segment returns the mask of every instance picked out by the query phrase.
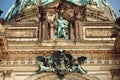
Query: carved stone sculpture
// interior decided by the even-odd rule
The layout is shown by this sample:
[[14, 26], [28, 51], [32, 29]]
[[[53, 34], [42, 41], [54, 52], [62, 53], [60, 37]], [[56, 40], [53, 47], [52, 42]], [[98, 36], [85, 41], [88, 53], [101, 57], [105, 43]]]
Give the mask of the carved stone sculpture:
[[41, 57], [43, 56], [38, 56], [37, 59], [38, 62], [39, 60], [39, 70], [35, 72], [37, 72], [37, 74], [38, 74], [42, 72], [55, 72], [58, 76], [59, 78], [63, 78], [65, 75], [66, 74], [69, 72], [76, 72], [81, 74], [85, 74], [88, 72], [86, 71], [80, 66], [86, 59], [87, 58], [83, 56], [81, 57], [76, 58], [76, 59], [69, 54], [68, 53], [64, 53], [66, 52], [61, 50], [59, 51], [55, 51], [51, 57], [46, 59], [47, 58]]
[[58, 14], [56, 14], [56, 23], [55, 36], [57, 38], [66, 38], [67, 40], [68, 37], [66, 33], [66, 29], [68, 28], [68, 22], [67, 21], [63, 19], [63, 17], [58, 18]]

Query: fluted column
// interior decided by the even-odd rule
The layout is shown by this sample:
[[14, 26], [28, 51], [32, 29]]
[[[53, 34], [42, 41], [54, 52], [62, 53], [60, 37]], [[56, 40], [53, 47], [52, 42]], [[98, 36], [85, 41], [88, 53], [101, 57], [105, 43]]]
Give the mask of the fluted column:
[[69, 29], [69, 35], [70, 39], [74, 40], [75, 37], [74, 32], [73, 24], [71, 22]]
[[78, 40], [80, 39], [80, 28], [79, 21], [75, 21], [75, 39]]
[[39, 28], [38, 34], [39, 32], [39, 41], [42, 40], [42, 24], [43, 23], [39, 22], [39, 27], [38, 30]]
[[53, 40], [54, 40], [54, 26], [50, 26], [50, 39]]
[[[44, 37], [45, 35], [45, 40], [48, 40], [49, 38], [49, 33], [50, 29], [49, 31], [48, 21], [46, 19], [45, 24], [45, 33]], [[44, 32], [43, 31], [43, 33], [44, 33]]]
[[42, 40], [48, 40], [49, 38], [48, 32], [49, 34], [48, 29], [48, 22], [47, 21], [43, 21], [42, 25], [41, 29], [42, 27], [41, 32], [42, 30]]
[[83, 24], [80, 20], [79, 22], [79, 35], [80, 39], [83, 39], [84, 32], [83, 31]]

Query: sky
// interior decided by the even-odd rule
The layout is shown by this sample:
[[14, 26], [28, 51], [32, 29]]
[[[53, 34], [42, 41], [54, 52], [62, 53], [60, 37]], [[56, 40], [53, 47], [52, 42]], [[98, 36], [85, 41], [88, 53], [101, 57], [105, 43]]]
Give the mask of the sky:
[[[4, 11], [3, 12], [3, 13], [0, 17], [1, 18], [3, 18], [4, 17], [6, 13], [9, 9], [15, 2], [15, 0], [0, 0], [0, 10]], [[119, 13], [120, 7], [120, 0], [108, 0], [108, 2], [110, 5], [114, 10], [117, 15], [120, 16], [120, 11]]]

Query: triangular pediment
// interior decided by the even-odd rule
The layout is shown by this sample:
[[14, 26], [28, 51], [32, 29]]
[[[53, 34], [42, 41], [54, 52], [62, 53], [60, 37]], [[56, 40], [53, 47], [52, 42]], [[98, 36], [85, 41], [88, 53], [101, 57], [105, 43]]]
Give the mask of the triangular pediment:
[[57, 0], [53, 2], [43, 6], [42, 5], [40, 9], [41, 13], [45, 12], [44, 13], [52, 15], [52, 16], [56, 14], [56, 13], [60, 14], [58, 15], [61, 16], [68, 21], [75, 20], [75, 19], [77, 16], [75, 15], [78, 15], [79, 18], [80, 16], [84, 17], [85, 9], [85, 7], [81, 6], [79, 6], [69, 1], [65, 0]]

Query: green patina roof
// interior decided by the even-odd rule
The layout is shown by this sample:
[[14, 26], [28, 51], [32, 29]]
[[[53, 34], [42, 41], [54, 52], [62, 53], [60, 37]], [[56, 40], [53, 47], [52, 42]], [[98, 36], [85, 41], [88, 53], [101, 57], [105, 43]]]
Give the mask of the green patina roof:
[[[31, 3], [35, 5], [43, 5], [43, 6], [52, 2], [57, 1], [55, 0], [16, 0], [16, 1], [11, 7], [6, 14], [7, 15], [3, 18], [7, 21], [9, 21], [12, 16], [19, 13], [21, 10], [25, 8]], [[71, 2], [79, 6], [85, 6], [87, 4], [91, 3], [93, 1], [98, 5], [96, 6], [100, 8], [103, 9], [103, 5], [107, 5], [108, 7], [108, 3], [107, 0], [65, 0]]]

